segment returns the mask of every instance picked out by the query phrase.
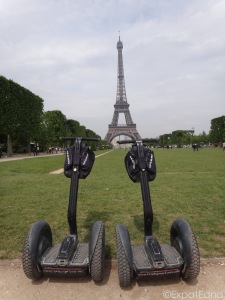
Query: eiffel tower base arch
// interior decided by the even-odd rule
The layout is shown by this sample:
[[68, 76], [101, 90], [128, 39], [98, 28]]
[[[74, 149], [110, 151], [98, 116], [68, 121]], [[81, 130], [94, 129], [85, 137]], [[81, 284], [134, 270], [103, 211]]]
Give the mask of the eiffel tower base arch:
[[141, 140], [141, 138], [137, 130], [136, 129], [136, 124], [131, 124], [133, 125], [125, 126], [127, 125], [117, 126], [109, 125], [109, 128], [105, 138], [106, 141], [110, 142], [117, 136], [122, 135], [130, 137], [133, 140]]

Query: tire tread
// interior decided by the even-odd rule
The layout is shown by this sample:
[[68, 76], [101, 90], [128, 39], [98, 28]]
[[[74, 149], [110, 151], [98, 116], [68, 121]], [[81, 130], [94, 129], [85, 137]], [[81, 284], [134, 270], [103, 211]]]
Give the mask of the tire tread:
[[30, 235], [31, 231], [30, 229], [26, 237], [24, 244], [22, 259], [22, 263], [24, 272], [25, 274], [29, 279], [36, 280], [40, 279], [42, 276], [42, 272], [40, 272], [37, 268], [37, 266], [34, 266], [33, 262], [32, 261], [30, 252], [29, 248], [30, 240]]
[[105, 228], [104, 224], [102, 224], [100, 230], [96, 245], [94, 253], [92, 259], [90, 267], [90, 271], [92, 279], [96, 282], [103, 280], [104, 274], [104, 270], [105, 250]]
[[198, 274], [199, 276], [200, 268], [200, 256], [198, 247], [196, 239], [194, 234], [191, 229], [192, 235], [192, 256], [190, 265], [187, 268], [185, 276], [185, 279], [192, 279], [197, 278]]
[[129, 285], [131, 282], [131, 272], [129, 264], [125, 254], [119, 233], [118, 232], [116, 236], [117, 252], [118, 271], [119, 278], [119, 282], [121, 287], [125, 287]]

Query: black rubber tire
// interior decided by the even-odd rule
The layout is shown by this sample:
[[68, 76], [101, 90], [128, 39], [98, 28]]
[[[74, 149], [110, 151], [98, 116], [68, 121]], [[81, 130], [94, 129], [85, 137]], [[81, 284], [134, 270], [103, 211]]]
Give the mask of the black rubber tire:
[[36, 280], [40, 279], [44, 275], [38, 261], [46, 251], [50, 247], [52, 246], [52, 234], [51, 229], [48, 223], [44, 221], [38, 221], [33, 224], [28, 233], [25, 239], [24, 245], [23, 249], [22, 260], [23, 269], [25, 274], [29, 279]]
[[[126, 250], [125, 252], [124, 246], [122, 242], [121, 236], [117, 227], [121, 225], [117, 225], [116, 232], [116, 252], [118, 268], [119, 283], [121, 287], [125, 287], [131, 284], [131, 279], [133, 276], [133, 270], [130, 265], [126, 255]], [[129, 233], [126, 227], [124, 226], [125, 231], [122, 233], [125, 233], [124, 237], [126, 238], [126, 244], [129, 249], [126, 249], [130, 252], [132, 252], [131, 248], [130, 239]]]
[[105, 255], [105, 226], [103, 222], [101, 222], [101, 225], [99, 233], [95, 247], [92, 258], [90, 264], [90, 272], [92, 279], [96, 282], [102, 281], [104, 276]]
[[200, 256], [198, 247], [197, 242], [195, 236], [188, 223], [183, 219], [176, 219], [173, 223], [171, 227], [170, 238], [171, 242], [171, 246], [173, 246], [180, 254], [184, 260], [184, 266], [182, 270], [181, 271], [181, 277], [187, 280], [196, 278], [199, 274], [200, 270]]

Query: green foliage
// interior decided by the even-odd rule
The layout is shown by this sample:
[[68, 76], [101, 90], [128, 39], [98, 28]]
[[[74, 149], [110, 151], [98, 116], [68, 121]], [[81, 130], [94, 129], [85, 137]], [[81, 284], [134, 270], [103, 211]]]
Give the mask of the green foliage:
[[0, 101], [1, 113], [1, 132], [5, 134], [9, 134], [13, 137], [18, 136], [22, 136], [28, 138], [33, 135], [39, 126], [42, 113], [43, 109], [43, 100], [39, 97], [35, 95], [28, 90], [15, 83], [11, 80], [7, 80], [1, 76], [0, 79], [1, 85], [0, 89], [1, 93]]
[[178, 146], [178, 147], [182, 147], [184, 145], [188, 145], [196, 143], [197, 144], [205, 144], [209, 143], [209, 135], [207, 135], [203, 130], [202, 134], [200, 134], [197, 136], [194, 135], [194, 130], [176, 130], [178, 131], [173, 131], [172, 134], [165, 134], [160, 136], [159, 139], [159, 145], [162, 146], [172, 145], [174, 144]]
[[172, 144], [176, 144], [179, 147], [183, 146], [181, 145], [191, 144], [192, 140], [192, 136], [193, 132], [192, 131], [180, 130], [175, 130], [177, 131], [173, 131], [171, 137], [171, 142]]
[[24, 140], [28, 144], [37, 131], [39, 130], [41, 118], [43, 111], [43, 100], [39, 97], [11, 80], [8, 80], [2, 76], [0, 76], [0, 118], [0, 122], [1, 134], [9, 135], [11, 139], [20, 139]]
[[61, 111], [57, 110], [53, 110], [55, 111], [48, 111], [44, 113], [43, 122], [46, 134], [47, 134], [47, 142], [48, 146], [57, 146], [59, 143], [59, 138], [66, 135], [66, 120], [67, 122], [65, 115], [63, 115]]
[[210, 141], [213, 143], [218, 144], [222, 144], [225, 140], [225, 116], [220, 116], [222, 117], [215, 118], [211, 120], [210, 137]]
[[[86, 129], [86, 137], [93, 138], [91, 137], [96, 138], [100, 140], [101, 139], [100, 136], [99, 137], [96, 133], [89, 129]], [[95, 151], [99, 148], [99, 143], [102, 143], [100, 142], [95, 142], [91, 141], [90, 143], [89, 141], [89, 144], [92, 150]]]
[[78, 136], [82, 137], [86, 137], [86, 127], [84, 126], [80, 126], [79, 131], [79, 135]]
[[166, 146], [171, 144], [171, 134], [163, 134], [165, 135], [160, 135], [159, 140], [159, 144], [162, 146]]
[[66, 121], [66, 136], [71, 137], [77, 137], [79, 136], [79, 132], [80, 124], [79, 122], [71, 119], [70, 119]]

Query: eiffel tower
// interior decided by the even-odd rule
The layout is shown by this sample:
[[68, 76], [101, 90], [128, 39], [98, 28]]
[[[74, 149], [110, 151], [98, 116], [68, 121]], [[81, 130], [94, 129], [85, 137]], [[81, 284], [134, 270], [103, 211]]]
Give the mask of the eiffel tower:
[[[124, 72], [123, 63], [123, 58], [122, 54], [123, 44], [120, 40], [120, 36], [118, 43], [117, 41], [118, 57], [118, 67], [117, 90], [116, 103], [114, 106], [115, 109], [111, 124], [108, 127], [108, 131], [105, 138], [106, 141], [110, 142], [116, 137], [122, 135], [130, 137], [132, 139], [136, 140], [140, 140], [141, 138], [136, 128], [136, 124], [133, 123], [129, 109], [129, 105], [127, 102], [126, 92], [125, 87]], [[118, 124], [119, 114], [123, 113], [125, 117], [126, 124]]]

